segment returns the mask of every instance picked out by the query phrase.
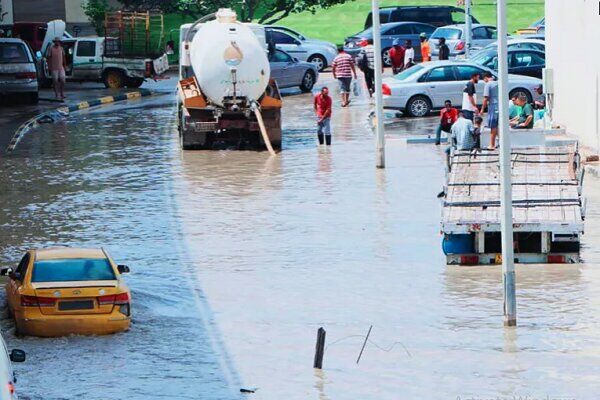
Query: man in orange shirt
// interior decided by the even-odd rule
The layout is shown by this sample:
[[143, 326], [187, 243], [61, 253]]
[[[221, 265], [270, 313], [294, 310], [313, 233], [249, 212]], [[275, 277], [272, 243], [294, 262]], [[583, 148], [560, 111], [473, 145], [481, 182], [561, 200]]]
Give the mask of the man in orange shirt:
[[421, 47], [422, 61], [425, 62], [431, 61], [431, 51], [427, 36], [425, 33], [421, 33], [420, 36]]

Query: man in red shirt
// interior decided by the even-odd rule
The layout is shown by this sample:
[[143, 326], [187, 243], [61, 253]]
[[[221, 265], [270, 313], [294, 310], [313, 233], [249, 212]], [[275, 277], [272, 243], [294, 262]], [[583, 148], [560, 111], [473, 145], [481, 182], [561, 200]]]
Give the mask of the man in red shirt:
[[441, 110], [440, 115], [440, 122], [436, 132], [436, 139], [435, 144], [438, 145], [440, 144], [441, 132], [443, 131], [449, 134], [451, 131], [452, 125], [457, 121], [458, 117], [458, 110], [452, 107], [452, 104], [450, 100], [445, 100], [445, 107]]
[[405, 49], [401, 45], [400, 39], [395, 39], [393, 43], [393, 47], [389, 51], [390, 58], [392, 69], [394, 75], [402, 71], [404, 67]]
[[327, 145], [331, 145], [331, 136], [330, 121], [332, 110], [332, 100], [328, 93], [329, 93], [328, 87], [323, 87], [320, 93], [315, 96], [314, 101], [314, 107], [317, 117], [317, 121], [318, 127], [317, 132], [318, 140], [321, 146], [324, 142], [324, 136]]

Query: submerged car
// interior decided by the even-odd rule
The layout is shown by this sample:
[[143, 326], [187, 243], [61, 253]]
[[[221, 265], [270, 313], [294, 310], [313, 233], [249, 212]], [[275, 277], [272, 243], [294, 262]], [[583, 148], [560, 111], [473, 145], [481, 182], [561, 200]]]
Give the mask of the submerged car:
[[130, 270], [126, 265], [116, 265], [104, 249], [90, 249], [61, 247], [27, 251], [15, 270], [8, 268], [1, 269], [0, 273], [10, 278], [6, 286], [9, 315], [14, 317], [16, 334], [46, 337], [53, 337], [74, 334], [88, 335], [93, 334], [109, 334], [126, 330], [130, 327], [131, 311], [131, 293], [120, 276]]
[[0, 38], [0, 95], [14, 95], [25, 96], [28, 103], [34, 104], [38, 103], [38, 95], [39, 91], [36, 61], [30, 48], [22, 39], [8, 38]]
[[[418, 64], [401, 72], [393, 77], [384, 79], [382, 86], [385, 108], [399, 110], [413, 117], [420, 117], [427, 116], [432, 110], [443, 108], [445, 100], [450, 100], [455, 106], [460, 107], [463, 95], [463, 91], [467, 82], [473, 74], [478, 73], [482, 79], [484, 73], [489, 72], [497, 78], [497, 73], [490, 69], [471, 62], [457, 61], [433, 61], [428, 63]], [[510, 74], [509, 79], [509, 96], [522, 95], [527, 96], [528, 102], [533, 102], [535, 90], [543, 83], [540, 79], [530, 77]], [[476, 87], [478, 105], [482, 103], [483, 97], [484, 82], [481, 78]]]
[[317, 81], [319, 75], [318, 68], [315, 64], [307, 62], [302, 62], [281, 50], [276, 50], [268, 56], [271, 69], [271, 78], [275, 79], [279, 88], [299, 87], [302, 92], [310, 92]]

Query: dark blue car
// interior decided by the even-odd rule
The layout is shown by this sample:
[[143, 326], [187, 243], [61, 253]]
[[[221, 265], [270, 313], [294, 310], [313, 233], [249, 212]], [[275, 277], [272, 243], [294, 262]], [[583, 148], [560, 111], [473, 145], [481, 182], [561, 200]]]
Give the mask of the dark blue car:
[[[415, 61], [421, 61], [420, 42], [420, 34], [425, 33], [428, 38], [435, 31], [436, 27], [432, 25], [416, 22], [396, 22], [394, 23], [386, 23], [381, 25], [381, 42], [383, 63], [387, 66], [391, 66], [389, 52], [395, 39], [399, 39], [403, 46], [406, 40], [411, 40], [415, 53]], [[372, 38], [372, 27], [345, 39], [344, 50], [354, 56], [358, 55], [361, 49], [367, 45], [367, 40]]]

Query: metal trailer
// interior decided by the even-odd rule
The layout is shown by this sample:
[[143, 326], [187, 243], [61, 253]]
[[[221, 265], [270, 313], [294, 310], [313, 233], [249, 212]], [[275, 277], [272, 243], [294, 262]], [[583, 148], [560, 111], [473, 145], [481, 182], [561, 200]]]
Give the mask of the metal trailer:
[[[584, 175], [577, 144], [552, 147], [529, 147], [511, 150], [513, 205], [514, 250], [516, 263], [580, 263], [580, 240], [584, 230], [585, 206], [582, 196], [582, 184]], [[484, 150], [476, 153], [464, 151], [453, 152], [449, 157], [446, 186], [443, 201], [441, 228], [443, 236], [443, 246], [448, 264], [465, 265], [501, 264], [499, 154], [497, 150], [489, 151]]]

